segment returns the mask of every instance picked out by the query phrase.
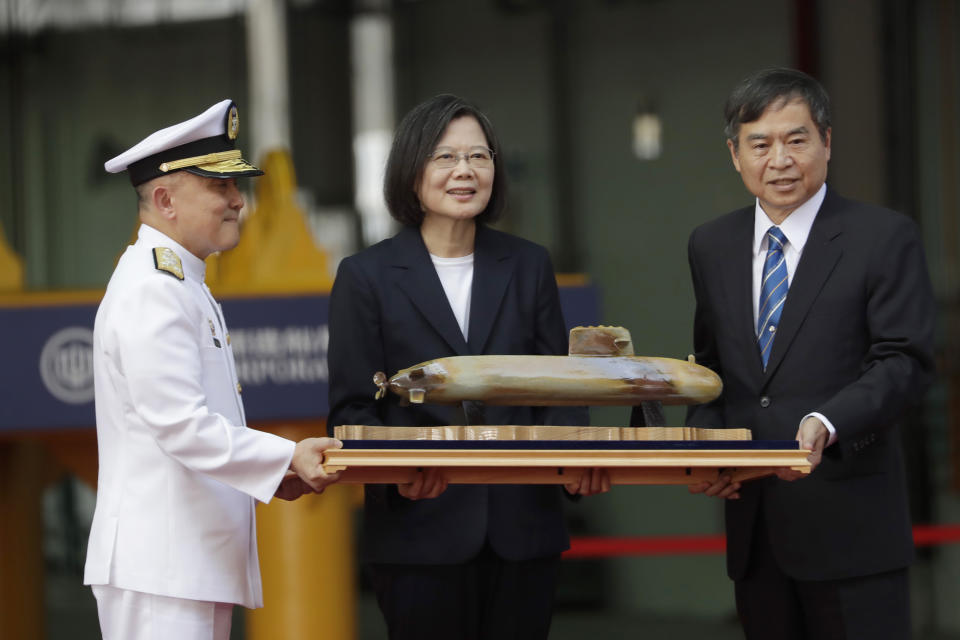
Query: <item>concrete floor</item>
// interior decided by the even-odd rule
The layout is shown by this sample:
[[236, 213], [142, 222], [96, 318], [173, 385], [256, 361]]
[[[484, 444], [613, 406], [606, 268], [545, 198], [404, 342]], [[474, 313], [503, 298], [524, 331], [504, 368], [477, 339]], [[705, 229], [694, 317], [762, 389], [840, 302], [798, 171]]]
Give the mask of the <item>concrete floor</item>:
[[[738, 640], [743, 637], [734, 621], [626, 617], [595, 610], [560, 611], [555, 615], [550, 636], [552, 640], [570, 640], [588, 638], [600, 640], [652, 639], [687, 640], [709, 638], [713, 640]], [[95, 601], [89, 589], [81, 585], [78, 577], [61, 574], [47, 575], [47, 640], [94, 640], [99, 638]], [[382, 640], [386, 638], [385, 628], [373, 598], [364, 594], [358, 602], [359, 640]], [[243, 640], [243, 622], [241, 610], [238, 608], [231, 640]]]
[[[551, 640], [581, 640], [588, 637], [597, 640], [660, 640], [739, 640], [743, 637], [734, 619], [706, 619], [625, 615], [599, 609], [561, 609], [555, 614], [550, 636]], [[100, 638], [94, 599], [88, 587], [81, 586], [79, 576], [60, 571], [48, 573], [46, 585], [47, 593], [47, 640], [95, 640]], [[385, 640], [385, 629], [374, 601], [369, 595], [363, 595], [358, 602], [359, 640]], [[960, 640], [960, 635], [931, 631], [916, 633], [914, 640]], [[244, 640], [242, 609], [236, 611], [232, 640]], [[8, 638], [0, 629], [0, 638]]]

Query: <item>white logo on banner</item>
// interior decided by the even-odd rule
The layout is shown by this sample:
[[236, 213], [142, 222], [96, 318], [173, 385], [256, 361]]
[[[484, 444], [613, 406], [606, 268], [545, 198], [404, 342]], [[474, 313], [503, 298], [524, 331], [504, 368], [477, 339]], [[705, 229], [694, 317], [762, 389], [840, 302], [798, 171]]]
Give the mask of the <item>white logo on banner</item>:
[[53, 334], [46, 342], [41, 352], [39, 366], [41, 377], [48, 391], [60, 401], [71, 404], [85, 404], [94, 401], [93, 353], [92, 355], [93, 333], [88, 327], [68, 327]]

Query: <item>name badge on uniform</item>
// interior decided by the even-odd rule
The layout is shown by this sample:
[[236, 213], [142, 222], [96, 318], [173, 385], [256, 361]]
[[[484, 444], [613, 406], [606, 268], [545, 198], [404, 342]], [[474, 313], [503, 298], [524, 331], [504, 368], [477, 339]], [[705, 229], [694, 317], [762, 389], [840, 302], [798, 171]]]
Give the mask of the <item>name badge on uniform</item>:
[[218, 348], [222, 348], [221, 344], [219, 340], [216, 335], [215, 327], [213, 321], [208, 318], [208, 321], [212, 336], [213, 336], [213, 341], [214, 345]]

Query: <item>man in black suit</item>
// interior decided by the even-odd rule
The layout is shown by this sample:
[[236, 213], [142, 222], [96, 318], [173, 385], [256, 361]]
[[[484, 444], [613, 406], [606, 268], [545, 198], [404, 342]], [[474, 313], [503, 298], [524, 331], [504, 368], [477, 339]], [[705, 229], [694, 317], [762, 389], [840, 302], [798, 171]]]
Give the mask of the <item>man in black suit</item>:
[[839, 638], [908, 638], [910, 634], [908, 575], [913, 549], [898, 421], [907, 407], [918, 401], [933, 373], [932, 338], [935, 311], [926, 264], [916, 225], [907, 216], [843, 198], [825, 184], [831, 149], [829, 98], [814, 78], [790, 69], [771, 69], [746, 78], [732, 93], [725, 108], [727, 142], [734, 166], [757, 202], [696, 228], [689, 240], [689, 259], [696, 300], [694, 338], [697, 361], [721, 374], [725, 390], [715, 402], [690, 408], [687, 424], [705, 427], [750, 427], [756, 440], [797, 440], [811, 451], [812, 474], [804, 479], [793, 473], [740, 485], [723, 476], [718, 483], [693, 486], [690, 490], [726, 498], [727, 572], [734, 581], [738, 614], [748, 638], [776, 639]]

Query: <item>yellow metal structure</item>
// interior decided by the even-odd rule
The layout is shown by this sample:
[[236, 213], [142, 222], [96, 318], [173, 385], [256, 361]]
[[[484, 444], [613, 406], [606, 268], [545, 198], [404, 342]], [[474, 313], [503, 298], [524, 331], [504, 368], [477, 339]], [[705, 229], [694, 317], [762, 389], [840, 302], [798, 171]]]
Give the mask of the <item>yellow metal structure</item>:
[[266, 175], [256, 179], [256, 208], [244, 219], [240, 242], [236, 249], [207, 258], [207, 285], [218, 295], [325, 293], [333, 286], [327, 253], [314, 242], [304, 213], [296, 201], [296, 181], [293, 164], [288, 151], [276, 150], [266, 154], [260, 164]]
[[2, 225], [0, 225], [0, 292], [16, 292], [24, 290], [24, 270], [22, 258], [14, 252], [7, 242], [3, 230]]
[[25, 441], [0, 441], [0, 515], [4, 521], [0, 525], [0, 619], [0, 636], [7, 638], [41, 638], [45, 636], [43, 617], [43, 573], [42, 544], [43, 534], [41, 505], [48, 460], [40, 443]]
[[[320, 635], [326, 640], [353, 640], [357, 636], [354, 548], [351, 514], [356, 502], [356, 486], [334, 485], [327, 488], [322, 495], [306, 495], [293, 502], [274, 500], [268, 505], [259, 505], [257, 511], [257, 530], [265, 608], [246, 612], [246, 640], [264, 640], [278, 638], [311, 638]], [[294, 440], [325, 434], [325, 424], [321, 422], [269, 429], [275, 433]]]

